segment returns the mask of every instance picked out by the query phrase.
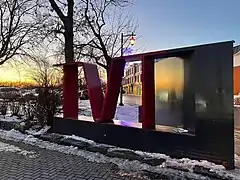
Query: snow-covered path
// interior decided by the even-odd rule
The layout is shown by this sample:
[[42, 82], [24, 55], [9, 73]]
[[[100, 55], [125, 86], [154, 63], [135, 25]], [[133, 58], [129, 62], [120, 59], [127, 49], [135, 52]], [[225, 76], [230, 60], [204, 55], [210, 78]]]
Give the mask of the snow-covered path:
[[[153, 166], [142, 163], [138, 161], [131, 161], [124, 159], [114, 158], [110, 158], [101, 154], [97, 153], [88, 152], [83, 150], [80, 150], [75, 147], [64, 146], [44, 141], [37, 139], [30, 135], [22, 134], [14, 130], [8, 131], [0, 130], [0, 137], [7, 140], [12, 140], [16, 142], [33, 145], [41, 148], [42, 149], [57, 151], [66, 155], [72, 155], [81, 157], [88, 161], [95, 163], [110, 163], [114, 164], [124, 171], [120, 173], [131, 176], [134, 175], [143, 177], [142, 172], [147, 171], [160, 174], [165, 176], [172, 177], [183, 177], [193, 179], [209, 179], [208, 177], [193, 173], [193, 169], [196, 164], [201, 166], [210, 168], [212, 172], [216, 173], [220, 176], [224, 178], [235, 179], [240, 180], [240, 159], [238, 155], [235, 158], [237, 168], [232, 171], [227, 171], [222, 167], [206, 161], [197, 161], [184, 158], [185, 159], [173, 159], [165, 155], [161, 154], [151, 154], [138, 151], [135, 151], [135, 153], [149, 157], [160, 158], [166, 159], [166, 162], [161, 165], [157, 166]], [[36, 158], [40, 155], [31, 149], [25, 150], [17, 146], [10, 144], [6, 142], [0, 142], [0, 153], [13, 153], [20, 156], [22, 155], [26, 158]], [[133, 122], [137, 122], [138, 118], [138, 107], [133, 105], [126, 105], [122, 107], [117, 107], [115, 119], [119, 119]], [[92, 119], [89, 101], [81, 101], [79, 104], [80, 113], [79, 114], [79, 119], [86, 120]], [[240, 131], [236, 131], [235, 135], [236, 141], [240, 140]], [[187, 172], [174, 169], [173, 167], [190, 170], [190, 172]], [[81, 137], [73, 137], [75, 138], [83, 140]], [[236, 145], [237, 149], [239, 147]]]
[[[38, 152], [35, 159], [41, 157], [41, 153], [38, 151], [43, 151], [40, 149], [45, 149], [58, 152], [63, 154], [57, 156], [63, 156], [69, 157], [69, 155], [77, 156], [81, 159], [85, 159], [86, 163], [90, 163], [96, 164], [100, 163], [105, 164], [114, 164], [123, 171], [120, 173], [130, 176], [137, 176], [138, 178], [143, 176], [142, 172], [146, 171], [159, 174], [165, 176], [169, 177], [173, 177], [193, 179], [210, 179], [209, 177], [194, 173], [192, 170], [195, 165], [199, 165], [211, 169], [211, 171], [216, 173], [223, 178], [240, 180], [240, 171], [239, 167], [232, 171], [227, 171], [221, 166], [205, 161], [197, 161], [184, 158], [185, 159], [173, 159], [165, 155], [161, 154], [146, 153], [138, 151], [135, 151], [136, 153], [150, 157], [161, 158], [165, 158], [167, 161], [161, 165], [157, 166], [153, 166], [142, 163], [138, 161], [131, 161], [124, 159], [114, 158], [110, 158], [104, 155], [97, 153], [90, 152], [83, 150], [81, 150], [75, 147], [59, 145], [38, 139], [30, 135], [26, 135], [14, 130], [8, 131], [0, 130], [0, 136], [2, 139], [16, 141], [14, 142], [20, 143], [21, 147], [23, 144], [34, 145], [26, 150], [30, 152], [33, 151]], [[173, 167], [178, 167], [181, 169], [187, 169], [191, 172], [186, 172], [181, 170], [177, 170]], [[240, 160], [238, 156], [236, 156], [236, 160], [239, 166]], [[56, 162], [60, 164], [64, 164], [64, 158], [60, 162]], [[49, 162], [52, 169], [54, 165]], [[40, 159], [38, 162], [34, 162], [36, 167]], [[40, 147], [39, 150], [33, 147]], [[52, 175], [55, 170], [51, 170]], [[46, 158], [42, 161], [46, 162]], [[41, 166], [43, 166], [43, 162], [41, 162]], [[6, 142], [3, 142], [5, 147]], [[50, 158], [49, 155], [46, 157]], [[7, 158], [4, 159], [7, 161]]]
[[[9, 179], [14, 180], [22, 179], [26, 180], [47, 179], [51, 179], [55, 180], [66, 179], [77, 180], [79, 179], [86, 180], [90, 178], [101, 179], [105, 180], [106, 179], [139, 179], [132, 176], [132, 175], [120, 170], [117, 166], [111, 163], [102, 163], [92, 162], [82, 157], [74, 155], [61, 153], [60, 152], [43, 149], [33, 146], [21, 143], [22, 142], [5, 141], [0, 139], [0, 170], [1, 168], [0, 179], [5, 180]], [[122, 176], [123, 173], [126, 176]]]

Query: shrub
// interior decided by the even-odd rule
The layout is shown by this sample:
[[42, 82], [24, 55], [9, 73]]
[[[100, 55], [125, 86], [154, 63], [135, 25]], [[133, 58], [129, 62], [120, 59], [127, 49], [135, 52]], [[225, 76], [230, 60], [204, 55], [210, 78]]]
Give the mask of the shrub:
[[32, 93], [27, 93], [29, 94], [25, 94], [22, 99], [24, 100], [22, 101], [29, 102], [36, 101], [37, 99], [37, 97]]
[[53, 118], [57, 111], [59, 106], [61, 105], [61, 98], [59, 93], [51, 88], [47, 87], [42, 88], [38, 89], [38, 93], [39, 93], [36, 103], [36, 115], [38, 119], [41, 126], [42, 126], [46, 123], [48, 124], [46, 125], [52, 126]]
[[36, 107], [36, 102], [32, 101], [31, 102], [29, 101], [27, 102], [25, 102], [23, 109], [24, 115], [27, 121], [32, 122], [34, 119], [36, 113], [36, 109], [35, 105]]
[[9, 104], [9, 105], [11, 113], [12, 113], [11, 116], [18, 116], [19, 118], [21, 107], [21, 105], [19, 101], [14, 101]]
[[1, 115], [4, 115], [4, 117], [7, 113], [8, 107], [8, 103], [5, 101], [1, 101], [0, 104], [0, 111]]

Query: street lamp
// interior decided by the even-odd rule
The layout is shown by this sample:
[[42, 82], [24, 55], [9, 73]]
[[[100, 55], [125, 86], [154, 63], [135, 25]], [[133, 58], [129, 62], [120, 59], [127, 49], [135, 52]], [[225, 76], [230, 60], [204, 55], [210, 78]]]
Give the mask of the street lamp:
[[[126, 34], [125, 36], [122, 32], [121, 35], [121, 57], [122, 57], [124, 53], [124, 49], [123, 47], [124, 43], [123, 41], [124, 37], [130, 37], [129, 40], [130, 45], [133, 46], [135, 42], [135, 38], [133, 37], [137, 36], [132, 32], [131, 34]], [[123, 87], [121, 83], [120, 92], [120, 101], [119, 106], [124, 106], [123, 101]]]
[[132, 34], [129, 40], [130, 40], [130, 45], [132, 45], [133, 46], [135, 42], [134, 35]]

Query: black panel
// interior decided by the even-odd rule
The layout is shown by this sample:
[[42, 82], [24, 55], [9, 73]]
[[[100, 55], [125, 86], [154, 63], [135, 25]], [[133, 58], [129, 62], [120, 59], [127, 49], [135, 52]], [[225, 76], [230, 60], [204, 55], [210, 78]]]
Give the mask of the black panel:
[[[125, 148], [136, 150], [140, 150], [149, 152], [164, 153], [173, 157], [180, 158], [185, 157], [202, 160], [203, 159], [211, 161], [219, 164], [228, 163], [229, 168], [233, 168], [234, 164], [232, 154], [232, 152], [228, 151], [232, 148], [227, 147], [226, 144], [222, 143], [224, 139], [220, 139], [219, 137], [222, 133], [213, 133], [216, 132], [221, 132], [227, 124], [217, 124], [206, 122], [206, 120], [204, 124], [201, 120], [201, 123], [196, 130], [197, 136], [157, 131], [145, 130], [137, 128], [127, 127], [111, 124], [101, 124], [92, 122], [76, 120], [65, 119], [59, 118], [55, 118], [53, 126], [51, 131], [57, 133], [61, 133], [70, 135], [74, 134], [88, 139], [94, 140], [95, 142], [109, 144]], [[227, 135], [225, 139], [227, 140], [228, 133]]]

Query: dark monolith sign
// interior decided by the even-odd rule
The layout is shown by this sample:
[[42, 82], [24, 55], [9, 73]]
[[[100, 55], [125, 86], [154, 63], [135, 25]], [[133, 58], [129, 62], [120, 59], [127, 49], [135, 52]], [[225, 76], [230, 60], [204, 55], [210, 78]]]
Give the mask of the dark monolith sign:
[[[234, 167], [234, 124], [233, 101], [233, 41], [224, 42], [147, 53], [132, 55], [113, 59], [108, 81], [105, 95], [103, 96], [101, 85], [96, 66], [91, 64], [82, 63], [62, 64], [64, 68], [64, 118], [55, 118], [52, 131], [67, 134], [73, 134], [94, 140], [94, 141], [118, 146], [125, 148], [135, 149], [152, 152], [163, 153], [176, 157], [187, 157], [197, 159], [205, 159], [225, 166], [230, 169]], [[122, 120], [112, 120], [114, 119], [122, 77], [124, 73], [124, 66], [126, 61], [142, 61], [142, 96], [141, 119], [142, 123], [132, 123]], [[93, 118], [92, 122], [77, 120], [78, 109], [77, 108], [77, 74], [76, 70], [78, 66], [83, 66], [85, 73], [89, 95]], [[176, 131], [180, 127], [186, 131]]]

